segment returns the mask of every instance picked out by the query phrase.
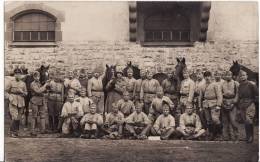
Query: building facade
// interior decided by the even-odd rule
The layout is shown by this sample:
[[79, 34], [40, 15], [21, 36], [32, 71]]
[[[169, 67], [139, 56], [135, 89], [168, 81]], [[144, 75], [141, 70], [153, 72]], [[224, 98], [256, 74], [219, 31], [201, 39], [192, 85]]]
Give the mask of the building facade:
[[257, 2], [129, 2], [125, 1], [113, 2], [81, 2], [63, 1], [49, 2], [40, 1], [20, 2], [5, 2], [5, 67], [7, 67], [24, 64], [31, 70], [39, 67], [42, 61], [48, 62], [52, 66], [56, 67], [63, 71], [83, 68], [90, 71], [97, 66], [108, 64], [115, 64], [119, 66], [125, 66], [128, 61], [132, 61], [132, 63], [137, 65], [141, 68], [153, 68], [158, 72], [162, 72], [175, 66], [177, 62], [175, 57], [185, 57], [187, 66], [192, 69], [201, 68], [206, 68], [210, 70], [223, 70], [228, 69], [231, 65], [233, 60], [237, 60], [254, 71], [258, 71], [258, 8]]

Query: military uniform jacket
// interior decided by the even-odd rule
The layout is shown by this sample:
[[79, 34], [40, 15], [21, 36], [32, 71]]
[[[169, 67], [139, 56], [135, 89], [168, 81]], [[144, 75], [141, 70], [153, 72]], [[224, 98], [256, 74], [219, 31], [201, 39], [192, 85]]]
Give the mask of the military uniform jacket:
[[48, 95], [48, 99], [51, 100], [62, 102], [63, 102], [64, 91], [64, 87], [62, 83], [59, 83], [52, 80], [49, 85], [49, 91], [48, 89], [49, 94]]
[[212, 82], [208, 84], [206, 83], [203, 85], [200, 91], [199, 104], [203, 106], [203, 108], [207, 108], [216, 106], [220, 106], [222, 105], [222, 101], [223, 95], [222, 97], [221, 87], [217, 84], [214, 82]]
[[187, 128], [185, 127], [190, 127], [195, 128], [195, 131], [198, 131], [202, 129], [201, 122], [199, 116], [195, 113], [191, 113], [193, 114], [189, 115], [186, 113], [185, 113], [181, 115], [180, 118], [180, 128], [184, 130]]
[[123, 122], [124, 118], [124, 116], [119, 110], [118, 113], [111, 112], [106, 115], [106, 118], [105, 123], [109, 124], [107, 125], [109, 126], [114, 125], [116, 121], [117, 122]]
[[169, 79], [165, 79], [164, 81], [163, 79], [162, 86], [164, 93], [173, 94], [177, 95], [178, 91], [177, 92], [177, 88]]
[[91, 99], [87, 97], [86, 97], [82, 98], [84, 97], [79, 97], [79, 101], [82, 107], [82, 109], [84, 113], [84, 114], [89, 113], [89, 109], [91, 104], [93, 104], [93, 103], [92, 99]]
[[151, 122], [148, 118], [148, 116], [143, 112], [138, 113], [135, 111], [125, 119], [125, 122], [130, 124], [139, 123], [150, 124]]
[[127, 117], [128, 116], [135, 111], [135, 107], [134, 103], [130, 100], [126, 101], [124, 99], [120, 99], [117, 104], [117, 105], [119, 109], [124, 115], [125, 116]]
[[31, 91], [32, 95], [31, 102], [32, 103], [36, 105], [40, 105], [38, 106], [44, 105], [44, 94], [43, 94], [46, 90], [46, 88], [45, 87], [41, 85], [40, 81], [33, 81], [31, 84]]
[[8, 96], [10, 104], [14, 105], [18, 107], [24, 107], [25, 105], [24, 96], [28, 95], [27, 94], [27, 91], [26, 84], [22, 81], [11, 80], [9, 86], [8, 84], [7, 90], [6, 88], [8, 94], [9, 94]]
[[74, 101], [73, 103], [67, 102], [63, 105], [62, 111], [61, 113], [61, 117], [65, 117], [65, 118], [70, 116], [70, 115], [75, 117], [78, 118], [82, 117], [84, 113], [83, 112], [81, 104], [78, 102]]
[[103, 118], [100, 114], [96, 113], [94, 114], [89, 113], [85, 114], [82, 118], [80, 122], [81, 125], [85, 125], [83, 124], [85, 123], [89, 120], [93, 122], [97, 123], [97, 125], [102, 125], [103, 123]]
[[93, 78], [89, 79], [88, 84], [88, 95], [91, 96], [93, 95], [93, 91], [96, 95], [96, 92], [100, 92], [98, 93], [102, 92], [103, 94], [103, 84], [102, 82], [103, 76], [102, 76], [98, 78], [92, 77]]
[[129, 92], [133, 92], [134, 91], [134, 87], [136, 83], [136, 79], [132, 78], [134, 77], [130, 78], [126, 77], [126, 84], [127, 82], [126, 86], [126, 90]]
[[169, 128], [174, 128], [175, 126], [175, 120], [173, 116], [169, 114], [167, 115], [169, 116], [165, 116], [164, 114], [161, 114], [156, 120], [154, 124], [154, 128], [157, 130], [164, 128], [168, 129]]
[[189, 99], [187, 101], [191, 103], [193, 100], [193, 98], [195, 90], [195, 85], [194, 81], [189, 78], [187, 79], [186, 79], [181, 82], [181, 86], [180, 90], [181, 98], [185, 97]]
[[157, 115], [158, 114], [162, 114], [163, 112], [162, 105], [163, 101], [167, 101], [165, 102], [169, 103], [171, 109], [174, 105], [170, 98], [166, 96], [161, 97], [163, 98], [159, 98], [157, 97], [153, 99], [151, 106], [149, 110], [149, 114]]

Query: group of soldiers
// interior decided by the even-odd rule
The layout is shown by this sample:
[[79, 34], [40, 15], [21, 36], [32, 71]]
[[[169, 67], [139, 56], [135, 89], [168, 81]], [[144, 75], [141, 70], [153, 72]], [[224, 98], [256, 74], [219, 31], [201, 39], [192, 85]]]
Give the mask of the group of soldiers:
[[[25, 109], [25, 97], [29, 92], [31, 96], [29, 103], [29, 108], [32, 112], [31, 117], [31, 135], [36, 137], [38, 133], [60, 132], [62, 137], [102, 138], [119, 139], [123, 138], [140, 139], [145, 139], [152, 135], [159, 136], [163, 141], [171, 138], [221, 140], [238, 140], [239, 135], [237, 122], [239, 118], [245, 123], [246, 142], [253, 142], [254, 127], [253, 126], [253, 119], [255, 115], [255, 101], [257, 100], [258, 92], [256, 84], [248, 81], [246, 72], [240, 70], [239, 82], [233, 80], [231, 71], [226, 71], [222, 74], [216, 71], [213, 75], [210, 71], [196, 70], [197, 81], [193, 81], [190, 77], [190, 71], [186, 67], [183, 71], [183, 80], [178, 84], [174, 81], [175, 75], [173, 70], [168, 71], [167, 78], [160, 84], [158, 80], [153, 79], [154, 72], [150, 69], [146, 70], [141, 69], [140, 73], [141, 79], [135, 79], [131, 67], [127, 71], [127, 76], [123, 76], [123, 70], [117, 69], [109, 82], [103, 86], [104, 71], [98, 66], [93, 72], [91, 77], [88, 77], [85, 70], [75, 71], [69, 71], [65, 79], [57, 75], [57, 70], [53, 69], [49, 71], [49, 80], [42, 84], [40, 81], [40, 73], [37, 71], [33, 72], [33, 81], [28, 87], [23, 81], [22, 69], [16, 68], [14, 71], [14, 79], [8, 81], [8, 86], [6, 86], [6, 97], [9, 101], [9, 111], [11, 116], [12, 122], [10, 126], [10, 133], [11, 137], [18, 137], [19, 125]], [[40, 123], [40, 132], [36, 131], [37, 123]], [[46, 127], [46, 121], [48, 118], [48, 130]]]

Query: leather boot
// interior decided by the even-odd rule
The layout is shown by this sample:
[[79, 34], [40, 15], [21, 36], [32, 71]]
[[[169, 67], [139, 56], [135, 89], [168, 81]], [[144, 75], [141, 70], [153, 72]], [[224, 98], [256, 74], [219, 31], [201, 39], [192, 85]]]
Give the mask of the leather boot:
[[46, 119], [40, 119], [41, 129], [41, 134], [45, 134], [46, 132], [46, 128], [45, 123], [46, 125], [45, 120]]
[[248, 124], [248, 134], [247, 143], [252, 143], [254, 139], [253, 136], [254, 138], [254, 129], [253, 124]]

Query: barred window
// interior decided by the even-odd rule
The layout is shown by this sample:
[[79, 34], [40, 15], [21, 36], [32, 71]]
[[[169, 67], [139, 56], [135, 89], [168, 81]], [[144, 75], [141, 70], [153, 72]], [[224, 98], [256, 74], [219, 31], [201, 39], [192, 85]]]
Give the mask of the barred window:
[[56, 20], [50, 16], [43, 13], [28, 13], [20, 16], [14, 20], [13, 41], [20, 42], [51, 42], [55, 41], [55, 24]]

